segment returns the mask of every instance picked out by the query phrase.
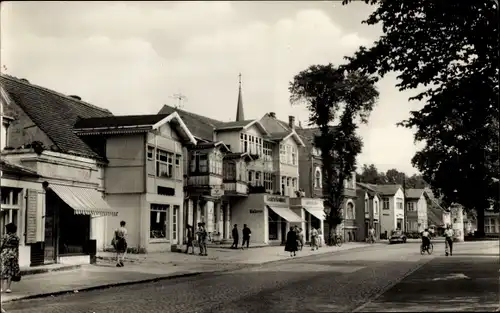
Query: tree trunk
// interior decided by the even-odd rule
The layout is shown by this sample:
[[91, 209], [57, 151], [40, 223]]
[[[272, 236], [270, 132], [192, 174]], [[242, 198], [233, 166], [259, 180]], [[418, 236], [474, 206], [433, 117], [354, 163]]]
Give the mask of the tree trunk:
[[477, 237], [485, 237], [485, 211], [484, 209], [481, 209], [477, 210], [477, 231], [476, 233]]

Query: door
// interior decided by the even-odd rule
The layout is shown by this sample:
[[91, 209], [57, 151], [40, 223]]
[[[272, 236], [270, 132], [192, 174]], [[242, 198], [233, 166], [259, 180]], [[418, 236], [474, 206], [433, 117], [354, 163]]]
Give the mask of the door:
[[282, 243], [286, 243], [287, 229], [287, 221], [282, 218], [280, 218], [281, 229], [281, 233]]
[[[52, 201], [47, 201], [46, 204], [45, 223], [44, 246], [44, 263], [51, 263], [55, 262], [57, 256], [56, 253], [57, 230], [56, 225], [56, 212], [57, 210], [54, 205]], [[49, 198], [48, 194], [46, 198]]]

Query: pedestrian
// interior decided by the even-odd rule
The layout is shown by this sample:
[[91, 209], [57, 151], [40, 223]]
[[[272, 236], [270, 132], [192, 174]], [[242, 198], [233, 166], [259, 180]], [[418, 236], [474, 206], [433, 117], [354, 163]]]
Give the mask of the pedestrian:
[[12, 281], [20, 281], [21, 275], [20, 276], [19, 257], [19, 248], [20, 238], [16, 235], [17, 227], [14, 223], [10, 223], [5, 226], [6, 232], [2, 239], [2, 244], [0, 249], [1, 265], [1, 292], [11, 293], [11, 285]]
[[244, 247], [246, 242], [246, 246], [248, 250], [249, 247], [249, 242], [251, 234], [251, 232], [250, 228], [248, 228], [247, 224], [244, 224], [243, 230], [242, 231], [243, 239], [242, 246], [242, 250]]
[[447, 228], [444, 233], [445, 239], [445, 255], [448, 256], [448, 255], [452, 256], [453, 250], [453, 239], [454, 233], [449, 224], [448, 223]]
[[190, 246], [192, 249], [192, 254], [194, 254], [194, 237], [193, 230], [191, 225], [187, 225], [186, 229], [187, 229], [186, 239], [187, 245], [185, 253], [188, 254]]
[[311, 233], [311, 250], [318, 250], [318, 231], [313, 227], [312, 226]]
[[112, 244], [115, 249], [116, 253], [116, 263], [117, 261], [116, 267], [123, 267], [125, 263], [123, 263], [127, 249], [127, 243], [126, 239], [127, 233], [126, 224], [125, 220], [120, 222], [120, 227], [115, 230], [113, 239]]
[[302, 228], [298, 228], [298, 248], [301, 252], [302, 251], [304, 244], [304, 233]]
[[232, 243], [231, 248], [232, 249], [236, 249], [238, 248], [239, 240], [239, 232], [237, 226], [237, 224], [234, 224], [234, 226], [232, 230], [233, 245]]
[[287, 234], [285, 246], [285, 251], [289, 252], [291, 257], [296, 255], [297, 249], [298, 251], [297, 244], [297, 234], [293, 227], [290, 227], [290, 229], [288, 233]]
[[206, 256], [207, 256], [207, 240], [208, 238], [204, 223], [198, 223], [198, 232], [197, 230], [198, 242], [200, 251], [199, 255]]
[[373, 226], [373, 224], [368, 231], [369, 235], [369, 241], [370, 243], [374, 243], [375, 241], [375, 230]]

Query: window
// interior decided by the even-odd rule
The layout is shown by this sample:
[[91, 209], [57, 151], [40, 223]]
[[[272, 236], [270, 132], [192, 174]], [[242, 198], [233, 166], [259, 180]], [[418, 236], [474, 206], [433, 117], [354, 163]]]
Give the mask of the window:
[[262, 138], [257, 138], [257, 154], [260, 156], [264, 155], [263, 154], [263, 143]]
[[255, 185], [258, 186], [262, 186], [262, 182], [261, 181], [262, 177], [261, 176], [261, 172], [255, 172]]
[[397, 200], [397, 207], [399, 210], [403, 210], [403, 200], [399, 198]]
[[285, 193], [285, 187], [286, 179], [287, 178], [283, 177], [281, 179], [281, 194], [284, 195]]
[[298, 189], [297, 178], [292, 178], [292, 191], [291, 195], [293, 195], [295, 191], [299, 190]]
[[379, 207], [379, 203], [380, 202], [376, 201], [374, 203], [374, 217], [377, 218], [379, 213], [378, 214]]
[[151, 204], [150, 209], [150, 239], [164, 239], [169, 240], [170, 238], [168, 223], [169, 212], [170, 206], [161, 204]]
[[1, 148], [0, 146], [0, 151], [4, 149], [9, 144], [8, 140], [9, 128], [9, 119], [3, 116], [1, 126], [0, 140]]
[[182, 171], [182, 166], [181, 168], [182, 160], [182, 156], [180, 155], [176, 155], [175, 160], [175, 178], [177, 179], [181, 179], [183, 178]]
[[150, 146], [148, 146], [147, 149], [147, 159], [149, 160], [153, 160], [154, 152], [154, 147]]
[[210, 173], [216, 174], [218, 175], [222, 175], [222, 158], [220, 154], [221, 153], [215, 153], [210, 156]]
[[173, 188], [158, 186], [157, 187], [157, 193], [158, 195], [169, 196], [175, 196], [175, 189]]
[[315, 172], [315, 188], [322, 188], [322, 176], [321, 169], [318, 167], [316, 167]]
[[247, 180], [249, 184], [253, 184], [253, 171], [248, 171], [248, 180]]
[[364, 206], [365, 206], [364, 209], [365, 214], [369, 214], [369, 199], [365, 199]]
[[407, 210], [410, 211], [415, 211], [415, 203], [413, 202], [408, 202], [407, 205]]
[[235, 180], [236, 178], [236, 163], [231, 161], [224, 163], [224, 169], [223, 173], [224, 175], [224, 179], [231, 180]]
[[351, 220], [355, 218], [354, 213], [354, 206], [352, 202], [348, 202], [346, 206], [347, 208], [346, 215], [346, 219], [351, 219]]
[[156, 174], [159, 178], [160, 177], [172, 178], [174, 174], [173, 171], [173, 162], [174, 154], [163, 150], [157, 149], [156, 152]]
[[208, 160], [208, 155], [205, 153], [194, 152], [191, 159], [191, 172], [207, 173], [209, 169]]
[[266, 190], [266, 192], [272, 193], [273, 189], [273, 186], [272, 173], [266, 173], [265, 171], [264, 176], [264, 186]]
[[286, 163], [287, 159], [286, 158], [286, 149], [285, 145], [280, 145], [280, 162], [282, 163]]
[[178, 226], [179, 210], [179, 206], [175, 205], [173, 206], [172, 221], [172, 239], [173, 241], [177, 241], [178, 237]]
[[5, 225], [11, 223], [15, 223], [18, 227], [18, 235], [20, 231], [19, 222], [20, 198], [22, 189], [19, 189], [3, 187], [1, 190], [1, 199], [0, 222], [1, 232], [5, 231]]
[[244, 148], [243, 152], [249, 152], [249, 148], [247, 135], [245, 133], [244, 136]]
[[288, 145], [286, 145], [286, 163], [288, 164], [292, 164], [292, 156], [291, 149], [292, 147]]
[[291, 147], [292, 159], [292, 163], [290, 164], [294, 165], [297, 165], [297, 149], [295, 147]]
[[272, 144], [267, 142], [264, 142], [263, 147], [264, 160], [271, 161], [272, 161]]
[[384, 210], [388, 210], [390, 209], [389, 200], [388, 198], [384, 198], [383, 201], [383, 208]]
[[485, 233], [494, 233], [496, 232], [495, 225], [495, 219], [493, 218], [485, 218], [485, 223], [484, 225], [485, 229]]

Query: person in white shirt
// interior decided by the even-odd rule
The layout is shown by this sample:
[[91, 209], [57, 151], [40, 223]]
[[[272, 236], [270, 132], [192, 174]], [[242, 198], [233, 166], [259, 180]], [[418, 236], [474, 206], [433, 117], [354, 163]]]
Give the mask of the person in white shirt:
[[447, 228], [444, 233], [445, 239], [445, 254], [446, 256], [450, 255], [451, 256], [453, 252], [453, 241], [454, 231], [452, 230], [450, 225], [447, 225]]
[[422, 233], [422, 245], [423, 249], [421, 250], [427, 250], [429, 248], [430, 244], [430, 233], [426, 227]]

